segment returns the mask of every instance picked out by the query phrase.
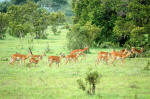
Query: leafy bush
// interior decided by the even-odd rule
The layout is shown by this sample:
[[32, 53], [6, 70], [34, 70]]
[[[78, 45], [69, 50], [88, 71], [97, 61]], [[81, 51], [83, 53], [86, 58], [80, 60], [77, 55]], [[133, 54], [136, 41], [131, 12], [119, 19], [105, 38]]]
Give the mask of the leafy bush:
[[83, 90], [84, 92], [85, 90], [88, 94], [92, 95], [95, 94], [96, 86], [97, 82], [98, 83], [102, 76], [96, 71], [92, 71], [91, 68], [86, 74], [86, 76], [83, 81], [81, 78], [77, 80], [77, 82], [79, 86], [79, 88]]
[[60, 35], [61, 31], [59, 30], [58, 32], [58, 26], [54, 25], [51, 27], [51, 29], [55, 36], [56, 35]]
[[65, 29], [69, 29], [70, 28], [69, 24], [67, 24], [62, 28]]
[[144, 57], [150, 57], [150, 49], [146, 49], [142, 54], [141, 52], [141, 56]]
[[150, 61], [148, 61], [146, 67], [145, 65], [144, 70], [150, 70]]
[[95, 26], [96, 25], [92, 25], [90, 24], [92, 23], [88, 22], [83, 26], [80, 24], [75, 24], [70, 30], [67, 34], [68, 42], [67, 47], [70, 49], [75, 49], [82, 48], [86, 46], [93, 46], [94, 44], [94, 42], [98, 36], [98, 34], [101, 30], [100, 28]]

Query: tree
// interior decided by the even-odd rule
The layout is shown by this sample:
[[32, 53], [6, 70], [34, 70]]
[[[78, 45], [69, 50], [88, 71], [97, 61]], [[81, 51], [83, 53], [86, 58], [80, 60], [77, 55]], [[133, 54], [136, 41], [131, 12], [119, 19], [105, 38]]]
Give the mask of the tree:
[[28, 33], [33, 33], [33, 31], [36, 35], [36, 38], [46, 38], [47, 35], [44, 32], [44, 31], [47, 27], [49, 25], [49, 21], [47, 21], [51, 18], [49, 18], [49, 14], [46, 10], [42, 9], [38, 9], [38, 7], [35, 3], [31, 2], [27, 2], [26, 4], [22, 5], [13, 5], [9, 7], [8, 12], [7, 12], [10, 17], [9, 23], [9, 27], [10, 33], [12, 36], [21, 37], [21, 38], [25, 36]]
[[0, 11], [0, 39], [4, 39], [6, 30], [8, 26], [8, 15], [5, 13], [1, 13]]
[[105, 41], [114, 41], [113, 36], [113, 30], [114, 24], [117, 18], [116, 5], [118, 0], [92, 0], [94, 1], [86, 0], [73, 0], [72, 7], [73, 5], [73, 10], [75, 14], [74, 20], [73, 20], [75, 25], [76, 24], [78, 23], [82, 25], [86, 24], [88, 21], [91, 22], [92, 25], [96, 25], [98, 27], [102, 29], [98, 34], [97, 40], [96, 38], [94, 42], [96, 42], [98, 44], [99, 44]]
[[133, 20], [133, 21], [136, 26], [132, 31], [134, 30], [135, 32], [135, 30], [138, 31], [133, 33], [141, 32], [137, 34], [143, 36], [143, 34], [148, 34], [148, 41], [150, 41], [150, 30], [149, 32], [150, 26], [149, 28], [150, 24], [150, 9], [149, 11], [150, 7], [150, 1], [148, 0], [134, 0], [130, 2], [128, 7], [129, 9], [128, 15], [129, 19]]
[[[79, 25], [84, 26], [87, 22], [91, 22], [92, 25], [96, 25], [97, 27], [101, 28], [101, 30], [98, 34], [98, 37], [93, 42], [97, 43], [95, 44], [100, 44], [103, 42], [111, 42], [115, 43], [119, 42], [120, 44], [120, 46], [141, 46], [146, 45], [149, 41], [150, 43], [150, 31], [149, 33], [150, 25], [150, 1], [148, 0], [91, 0], [73, 0], [72, 5], [73, 10], [75, 14], [73, 21], [74, 25], [77, 24], [81, 24]], [[140, 36], [139, 40], [134, 38], [137, 37]], [[142, 40], [144, 40], [144, 43], [141, 43]]]
[[63, 13], [59, 11], [57, 12], [51, 13], [50, 18], [50, 24], [53, 26], [51, 28], [54, 34], [57, 35], [58, 33], [58, 26], [64, 23], [65, 21], [65, 17], [64, 13]]
[[0, 12], [6, 13], [9, 6], [11, 6], [11, 2], [7, 1], [3, 1], [5, 2], [1, 2], [0, 5]]
[[90, 21], [89, 23], [88, 21], [83, 27], [81, 24], [76, 24], [73, 26], [72, 26], [71, 30], [67, 33], [68, 43], [68, 48], [71, 49], [75, 49], [84, 48], [86, 46], [92, 46], [96, 43], [92, 42], [95, 41], [97, 39], [98, 35], [98, 34], [101, 30], [102, 29], [95, 26], [97, 25], [91, 25]]
[[122, 42], [122, 45], [129, 46], [127, 47], [134, 46], [143, 46], [149, 42], [150, 40], [150, 32], [148, 31], [150, 28], [150, 20], [149, 22], [150, 15], [150, 11], [147, 9], [150, 9], [150, 3], [149, 1], [141, 0], [131, 0], [133, 1], [128, 1], [128, 5], [124, 6], [128, 9], [125, 10], [125, 17], [119, 18], [117, 20], [115, 24], [114, 30], [114, 34], [120, 43]]

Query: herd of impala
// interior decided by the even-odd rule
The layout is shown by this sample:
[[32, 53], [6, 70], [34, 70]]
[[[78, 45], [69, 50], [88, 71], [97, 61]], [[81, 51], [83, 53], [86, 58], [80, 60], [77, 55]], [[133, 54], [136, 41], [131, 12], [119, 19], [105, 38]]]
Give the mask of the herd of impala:
[[[123, 64], [125, 60], [128, 56], [129, 56], [133, 54], [137, 55], [136, 56], [141, 54], [142, 53], [144, 49], [142, 48], [139, 50], [133, 47], [132, 46], [131, 51], [130, 51], [126, 49], [125, 49], [118, 51], [113, 50], [112, 52], [106, 52], [102, 51], [98, 52], [97, 60], [96, 61], [95, 65], [99, 63], [101, 61], [105, 61], [107, 64], [110, 59], [112, 59], [111, 64], [114, 63], [115, 60], [121, 59]], [[88, 47], [86, 47], [82, 49], [78, 49], [71, 51], [69, 55], [65, 56], [66, 55], [62, 54], [62, 52], [60, 56], [48, 56], [49, 66], [51, 67], [52, 64], [55, 63], [59, 66], [60, 63], [62, 58], [65, 58], [65, 63], [67, 64], [69, 62], [74, 61], [74, 62], [78, 61], [78, 57], [81, 56], [85, 57], [86, 59], [86, 54], [84, 53], [87, 49], [88, 51]], [[18, 53], [16, 53], [12, 55], [11, 54], [10, 62], [8, 63], [13, 64], [14, 64], [15, 61], [20, 61], [21, 64], [23, 61], [25, 65], [26, 58], [27, 60], [29, 57], [29, 64], [35, 63], [35, 67], [43, 57], [43, 56], [47, 56], [45, 54], [41, 55], [33, 55], [31, 50], [29, 48], [30, 52], [28, 55], [26, 55]]]

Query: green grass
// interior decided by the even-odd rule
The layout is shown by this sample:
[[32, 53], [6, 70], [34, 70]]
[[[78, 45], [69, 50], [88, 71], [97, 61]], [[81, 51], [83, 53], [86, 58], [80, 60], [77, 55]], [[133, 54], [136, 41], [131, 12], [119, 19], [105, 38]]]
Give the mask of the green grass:
[[[49, 34], [50, 34], [47, 40], [34, 40], [33, 49], [33, 54], [42, 54], [46, 47], [48, 42], [50, 46], [50, 51], [35, 68], [34, 63], [30, 68], [25, 65], [21, 65], [17, 63], [14, 65], [9, 65], [7, 61], [0, 61], [0, 99], [150, 99], [150, 71], [144, 70], [145, 65], [146, 67], [147, 62], [150, 58], [136, 58], [126, 59], [126, 63], [122, 65], [119, 60], [114, 63], [114, 65], [107, 65], [102, 62], [97, 66], [95, 66], [96, 57], [98, 51], [107, 50], [105, 51], [110, 51], [113, 49], [90, 49], [91, 53], [87, 55], [87, 60], [80, 60], [76, 63], [70, 63], [66, 65], [63, 60], [58, 68], [54, 63], [51, 68], [48, 66], [47, 59], [48, 55], [59, 55], [60, 51], [66, 54], [69, 54], [70, 50], [67, 50], [66, 43], [67, 45], [66, 36], [66, 30], [62, 30], [62, 33], [58, 36], [54, 36], [48, 29]], [[79, 78], [84, 78], [86, 73], [89, 68], [92, 68], [102, 74], [102, 78], [100, 82], [96, 88], [96, 94], [92, 96], [86, 94], [86, 93], [79, 89], [76, 80]], [[9, 36], [6, 40], [0, 40], [0, 58], [9, 58], [13, 54], [17, 52], [24, 54], [28, 54], [28, 49], [29, 43], [28, 45], [24, 39], [23, 44], [21, 44], [19, 39], [15, 39]], [[28, 63], [28, 60], [25, 62]]]

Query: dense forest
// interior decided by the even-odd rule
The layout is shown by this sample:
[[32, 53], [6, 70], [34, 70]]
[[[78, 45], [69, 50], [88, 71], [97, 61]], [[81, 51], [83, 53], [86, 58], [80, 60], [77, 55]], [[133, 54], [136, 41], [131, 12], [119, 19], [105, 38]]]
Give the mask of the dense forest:
[[[15, 37], [23, 38], [28, 34], [35, 36], [36, 39], [46, 39], [47, 35], [44, 31], [48, 26], [52, 26], [52, 30], [57, 34], [57, 29], [59, 25], [65, 24], [69, 31], [67, 35], [68, 41], [68, 49], [82, 48], [86, 46], [97, 47], [105, 47], [109, 46], [116, 47], [125, 47], [129, 48], [132, 46], [136, 47], [140, 47], [144, 46], [149, 47], [150, 39], [150, 1], [148, 0], [90, 0], [34, 0], [11, 0], [9, 1], [4, 1], [0, 3], [0, 38], [5, 40], [5, 34], [7, 33]], [[66, 22], [66, 18], [72, 18], [72, 22]]]

